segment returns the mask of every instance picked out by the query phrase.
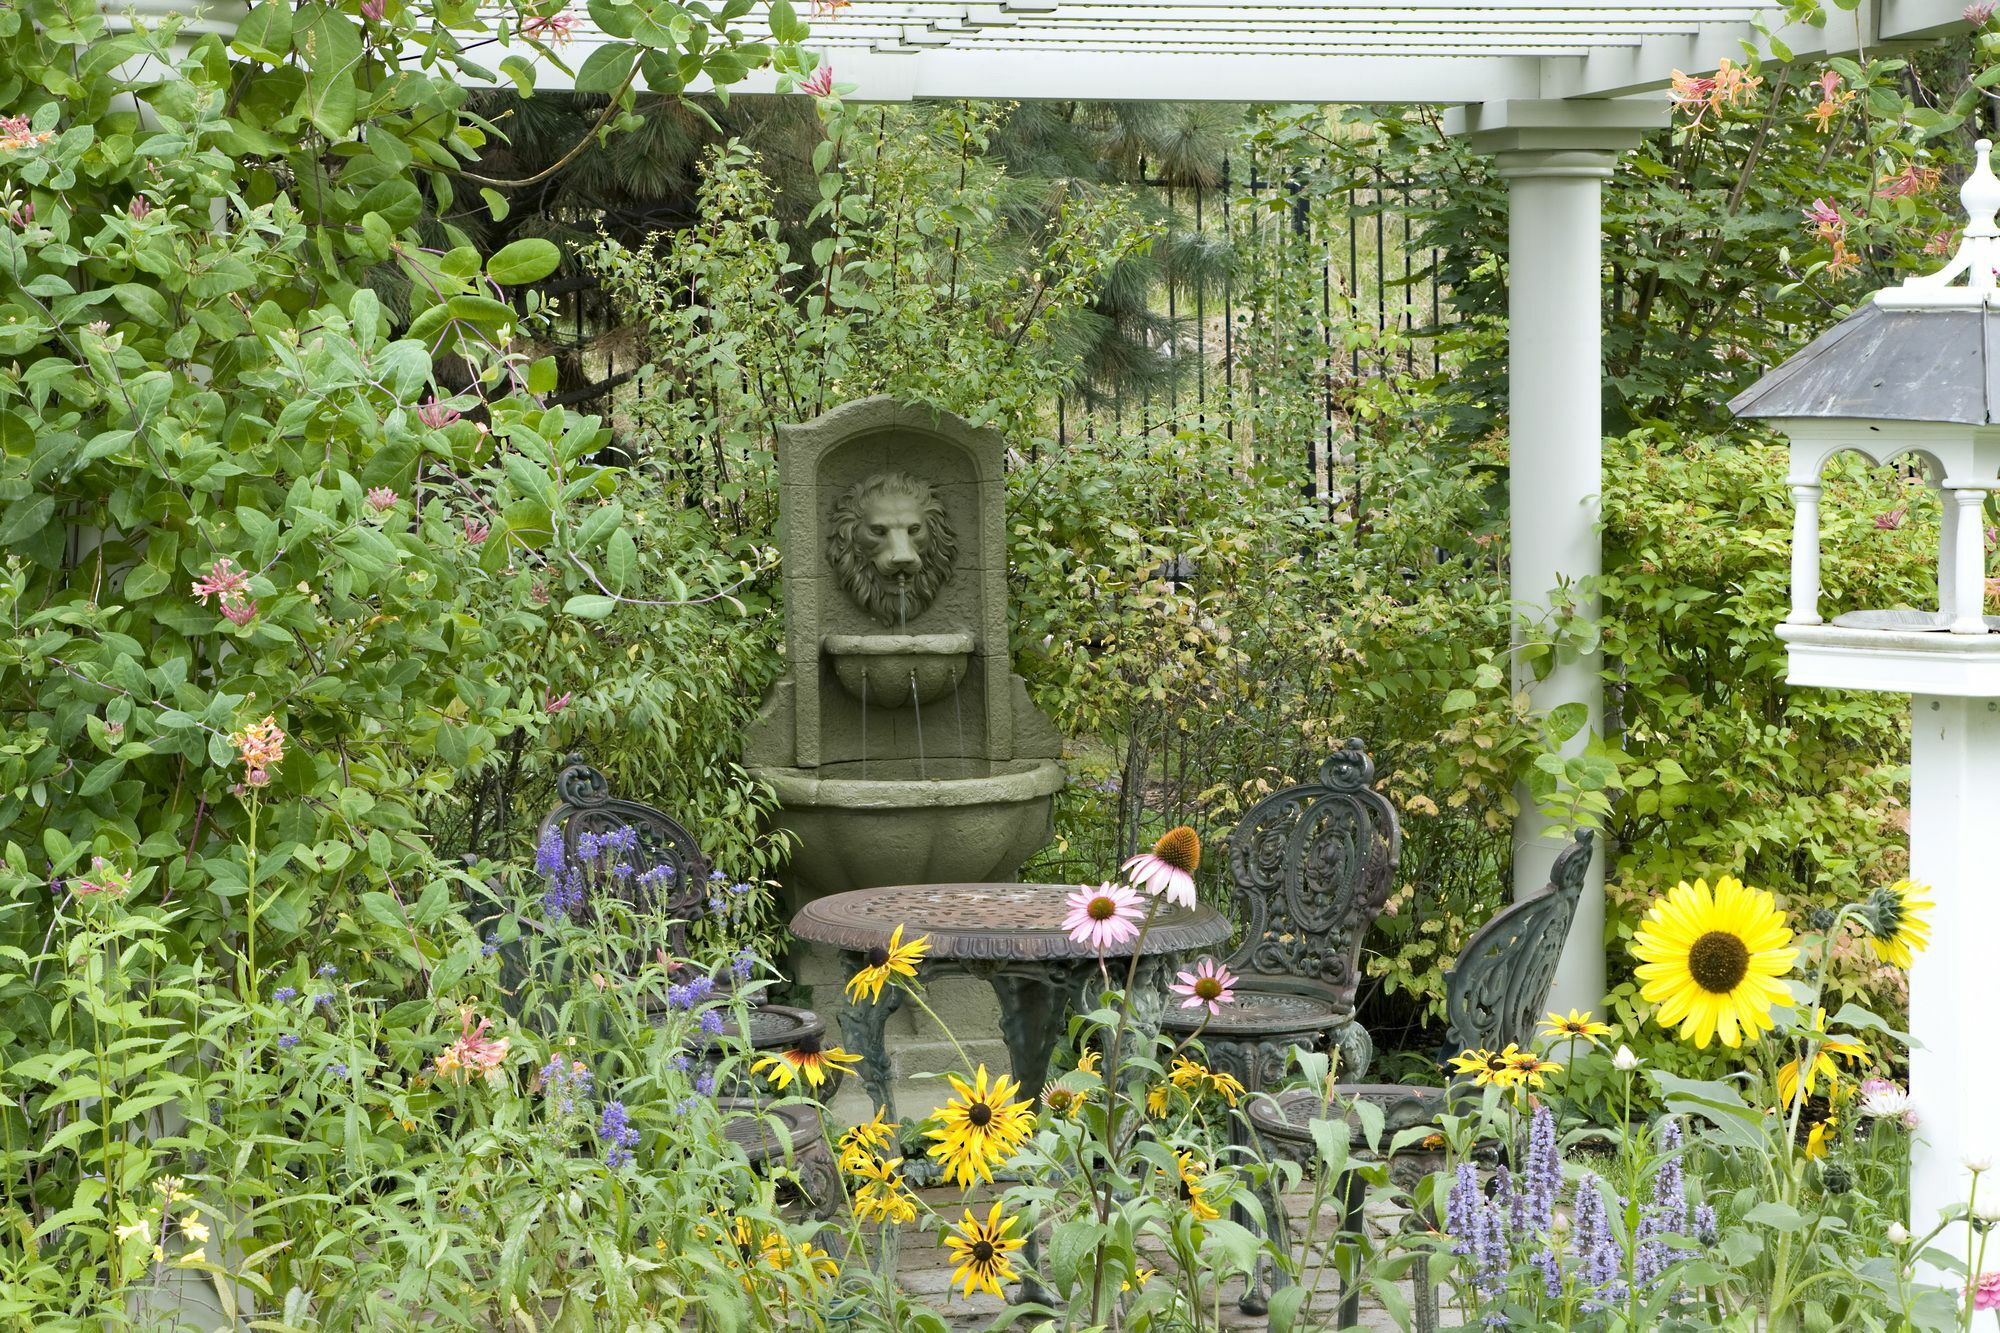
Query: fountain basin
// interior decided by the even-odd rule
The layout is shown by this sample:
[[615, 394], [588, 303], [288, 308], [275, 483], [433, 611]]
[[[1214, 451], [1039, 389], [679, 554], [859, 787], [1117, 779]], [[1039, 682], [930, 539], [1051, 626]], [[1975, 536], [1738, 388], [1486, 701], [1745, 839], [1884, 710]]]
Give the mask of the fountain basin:
[[751, 775], [771, 786], [778, 800], [771, 822], [796, 836], [790, 879], [794, 908], [811, 898], [858, 888], [907, 883], [1012, 882], [1024, 861], [1053, 838], [1052, 797], [1065, 781], [1060, 764], [1048, 757], [995, 762], [943, 758], [929, 760], [922, 779], [911, 761], [870, 761], [864, 780], [858, 763], [840, 763], [813, 769], [754, 767]]
[[967, 672], [976, 641], [970, 632], [931, 634], [827, 634], [822, 640], [822, 653], [832, 661], [835, 675], [850, 695], [867, 706], [892, 709], [933, 703], [951, 697]]

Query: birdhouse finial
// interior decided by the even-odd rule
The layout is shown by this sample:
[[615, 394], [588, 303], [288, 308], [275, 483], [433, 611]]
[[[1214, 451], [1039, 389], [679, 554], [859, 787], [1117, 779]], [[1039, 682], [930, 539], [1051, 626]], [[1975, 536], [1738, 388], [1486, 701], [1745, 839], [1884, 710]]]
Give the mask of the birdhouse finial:
[[[1977, 163], [1958, 193], [1968, 219], [1952, 262], [1938, 272], [1906, 278], [1899, 287], [1876, 293], [1876, 304], [1891, 309], [1949, 308], [1982, 305], [1993, 299], [2000, 276], [2000, 191], [2000, 177], [1994, 174], [1991, 164], [1992, 140], [1980, 139], [1976, 144]], [[1963, 275], [1964, 286], [1952, 285]]]

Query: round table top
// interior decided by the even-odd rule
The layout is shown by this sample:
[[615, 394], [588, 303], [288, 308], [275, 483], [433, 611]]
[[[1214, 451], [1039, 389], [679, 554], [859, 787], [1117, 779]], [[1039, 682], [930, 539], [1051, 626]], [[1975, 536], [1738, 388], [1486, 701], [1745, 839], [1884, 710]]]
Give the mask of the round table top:
[[[1096, 958], [1096, 951], [1072, 940], [1062, 926], [1075, 885], [996, 883], [956, 883], [891, 886], [845, 892], [812, 901], [794, 917], [790, 929], [800, 938], [860, 953], [886, 945], [899, 924], [906, 940], [928, 936], [928, 958], [967, 961], [1082, 961]], [[1189, 909], [1164, 902], [1142, 941], [1144, 955], [1183, 953], [1223, 943], [1234, 931], [1228, 919], [1205, 904]], [[1130, 957], [1134, 940], [1106, 950], [1111, 957]]]

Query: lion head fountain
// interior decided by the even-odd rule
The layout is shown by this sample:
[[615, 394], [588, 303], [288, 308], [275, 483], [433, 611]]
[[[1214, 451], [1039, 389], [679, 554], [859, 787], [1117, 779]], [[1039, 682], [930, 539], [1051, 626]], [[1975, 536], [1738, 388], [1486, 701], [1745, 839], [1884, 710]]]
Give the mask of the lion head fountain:
[[1062, 782], [1059, 735], [1029, 701], [1009, 657], [1004, 514], [1004, 446], [998, 437], [944, 414], [876, 398], [843, 405], [812, 422], [780, 431], [781, 530], [789, 670], [769, 695], [747, 738], [747, 762], [778, 796], [776, 823], [796, 835], [789, 890], [795, 900], [876, 884], [1007, 880], [1051, 835], [1050, 800]]

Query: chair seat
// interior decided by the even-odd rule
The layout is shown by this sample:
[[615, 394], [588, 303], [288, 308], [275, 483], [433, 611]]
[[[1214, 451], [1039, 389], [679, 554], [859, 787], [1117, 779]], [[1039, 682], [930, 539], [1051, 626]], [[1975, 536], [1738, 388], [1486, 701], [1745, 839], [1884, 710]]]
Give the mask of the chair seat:
[[1233, 1002], [1222, 1006], [1220, 1012], [1211, 1018], [1204, 1009], [1187, 1009], [1175, 1004], [1168, 1009], [1162, 1023], [1166, 1031], [1182, 1036], [1200, 1030], [1205, 1038], [1224, 1041], [1251, 1041], [1287, 1037], [1309, 1037], [1328, 1033], [1352, 1019], [1333, 998], [1294, 989], [1281, 989], [1276, 985], [1260, 985], [1255, 977], [1239, 979]]
[[[1310, 1155], [1313, 1149], [1310, 1121], [1338, 1118], [1346, 1123], [1352, 1148], [1366, 1149], [1367, 1137], [1359, 1116], [1350, 1110], [1332, 1116], [1325, 1101], [1316, 1089], [1300, 1088], [1273, 1095], [1258, 1096], [1248, 1103], [1248, 1116], [1255, 1132], [1275, 1147]], [[1369, 1103], [1384, 1111], [1382, 1141], [1385, 1146], [1401, 1131], [1434, 1124], [1449, 1105], [1447, 1088], [1394, 1084], [1338, 1084], [1335, 1090], [1335, 1098]]]

